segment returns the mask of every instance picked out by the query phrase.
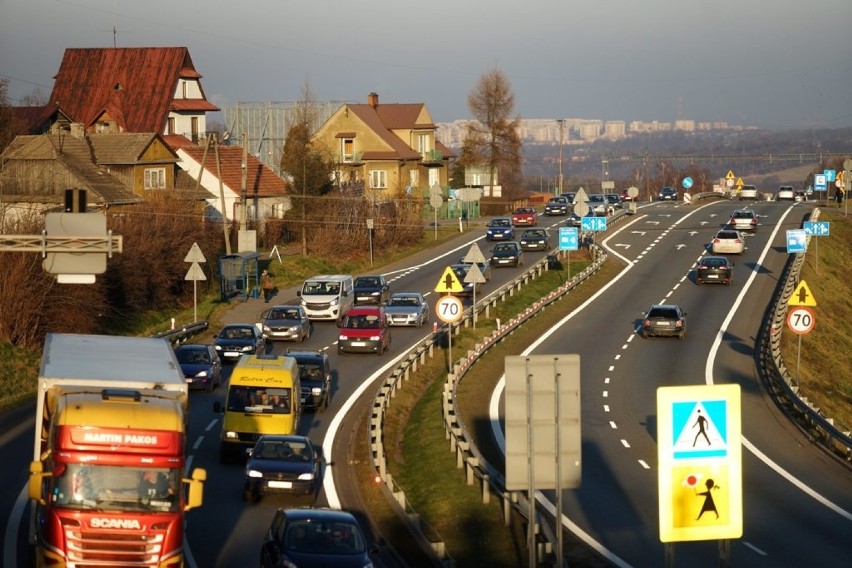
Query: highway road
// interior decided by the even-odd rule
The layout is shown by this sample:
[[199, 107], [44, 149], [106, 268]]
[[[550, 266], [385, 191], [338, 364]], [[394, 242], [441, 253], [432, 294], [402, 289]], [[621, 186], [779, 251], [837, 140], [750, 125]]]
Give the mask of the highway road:
[[[754, 345], [759, 326], [786, 259], [785, 229], [799, 228], [806, 208], [775, 203], [756, 203], [753, 207], [761, 219], [757, 234], [747, 237], [747, 250], [736, 262], [733, 286], [696, 285], [691, 270], [707, 244], [736, 205], [724, 202], [695, 207], [661, 203], [641, 209], [634, 220], [617, 228], [601, 242], [613, 254], [622, 257], [628, 266], [610, 285], [525, 352], [529, 354], [580, 353], [582, 380], [582, 487], [563, 492], [563, 523], [618, 566], [665, 566], [665, 546], [659, 542], [656, 388], [679, 385], [739, 384], [742, 396], [744, 537], [731, 542], [732, 563], [750, 566], [847, 566], [852, 552], [852, 474], [802, 437], [764, 394], [755, 367]], [[655, 303], [679, 303], [688, 313], [687, 339], [639, 337], [642, 313]], [[676, 566], [719, 566], [718, 540], [674, 544]], [[544, 494], [551, 504], [556, 501], [551, 491]]]
[[[534, 346], [534, 353], [581, 353], [583, 402], [583, 487], [563, 493], [565, 522], [579, 531], [617, 566], [663, 566], [664, 549], [658, 538], [655, 399], [657, 386], [736, 381], [743, 389], [745, 535], [731, 546], [736, 562], [756, 566], [838, 565], [852, 555], [852, 476], [806, 442], [763, 395], [753, 361], [754, 336], [785, 259], [783, 229], [798, 226], [806, 209], [773, 203], [755, 203], [762, 224], [742, 257], [737, 258], [733, 286], [696, 286], [690, 278], [690, 269], [708, 241], [736, 205], [726, 202], [690, 207], [668, 203], [643, 206], [630, 222], [617, 225], [600, 241], [629, 265], [614, 283]], [[220, 417], [212, 412], [213, 402], [224, 398], [224, 387], [212, 393], [192, 392], [189, 439], [191, 465], [208, 469], [204, 507], [188, 513], [187, 536], [190, 566], [221, 567], [256, 565], [261, 539], [276, 508], [304, 502], [275, 497], [251, 505], [242, 501], [242, 467], [218, 464]], [[301, 431], [322, 445], [327, 459], [324, 488], [316, 504], [343, 504], [361, 514], [356, 502], [353, 506], [346, 470], [352, 418], [366, 412], [378, 379], [400, 355], [430, 332], [431, 328], [393, 328], [392, 348], [381, 357], [364, 354], [337, 355], [335, 325], [317, 322], [313, 338], [298, 348], [327, 349], [335, 372], [331, 404], [327, 412], [302, 416]], [[25, 537], [25, 486], [32, 439], [32, 414], [6, 418], [0, 443], [5, 460], [0, 470], [0, 480], [9, 490], [0, 494], [4, 540], [4, 568], [18, 566], [23, 556], [8, 552], [10, 547], [20, 549]], [[433, 289], [446, 266], [464, 255], [475, 238], [485, 254], [492, 247], [481, 238], [484, 232], [415, 256], [381, 271], [391, 281], [392, 291], [420, 290], [434, 303]], [[665, 301], [683, 304], [690, 315], [687, 340], [641, 339], [635, 329], [648, 305]], [[718, 563], [715, 542], [677, 544], [678, 565], [707, 566]], [[482, 290], [486, 294], [519, 272], [516, 268], [495, 269], [493, 280]], [[398, 565], [396, 557], [386, 549], [377, 559], [377, 566]], [[273, 347], [278, 353], [296, 345], [279, 343]], [[528, 267], [542, 253], [528, 255]], [[555, 224], [564, 218], [555, 217], [542, 219]]]

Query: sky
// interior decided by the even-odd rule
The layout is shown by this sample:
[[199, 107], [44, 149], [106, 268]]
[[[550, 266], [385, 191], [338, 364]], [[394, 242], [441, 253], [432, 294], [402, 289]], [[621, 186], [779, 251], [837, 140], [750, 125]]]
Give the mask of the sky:
[[466, 99], [480, 77], [496, 67], [509, 78], [515, 98], [514, 116], [526, 119], [572, 118], [635, 121], [718, 121], [770, 129], [835, 128], [852, 127], [852, 0], [497, 0], [363, 0], [354, 3], [341, 0], [144, 0], [0, 0], [0, 76], [9, 80], [8, 95], [14, 104], [37, 90], [47, 99], [66, 48], [187, 46], [208, 99], [221, 107], [240, 102], [298, 101], [306, 84], [321, 101], [366, 102], [369, 92], [377, 92], [382, 103], [425, 103], [435, 123], [471, 118]]

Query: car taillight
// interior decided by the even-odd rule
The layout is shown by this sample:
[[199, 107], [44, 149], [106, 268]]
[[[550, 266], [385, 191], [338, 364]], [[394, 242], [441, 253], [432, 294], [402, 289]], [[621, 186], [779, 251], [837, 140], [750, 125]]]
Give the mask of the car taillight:
[[721, 242], [720, 239], [716, 238], [714, 238], [712, 242], [713, 244], [717, 244]]

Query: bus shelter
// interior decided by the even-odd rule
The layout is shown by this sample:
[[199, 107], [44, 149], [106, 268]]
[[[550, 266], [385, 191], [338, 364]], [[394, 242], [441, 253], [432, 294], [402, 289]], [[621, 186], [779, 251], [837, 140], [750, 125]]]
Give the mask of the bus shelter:
[[249, 297], [257, 297], [259, 290], [259, 260], [263, 254], [253, 251], [246, 251], [223, 256], [219, 260], [219, 273], [221, 285], [221, 297], [224, 302], [237, 296], [245, 301]]

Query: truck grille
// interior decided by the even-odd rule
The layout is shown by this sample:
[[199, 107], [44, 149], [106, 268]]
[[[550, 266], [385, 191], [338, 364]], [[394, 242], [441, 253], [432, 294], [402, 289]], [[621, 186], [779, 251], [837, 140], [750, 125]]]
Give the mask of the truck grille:
[[66, 525], [65, 532], [67, 547], [67, 557], [70, 564], [78, 568], [131, 567], [157, 566], [162, 554], [165, 537], [164, 533], [143, 534], [112, 531], [92, 531]]

